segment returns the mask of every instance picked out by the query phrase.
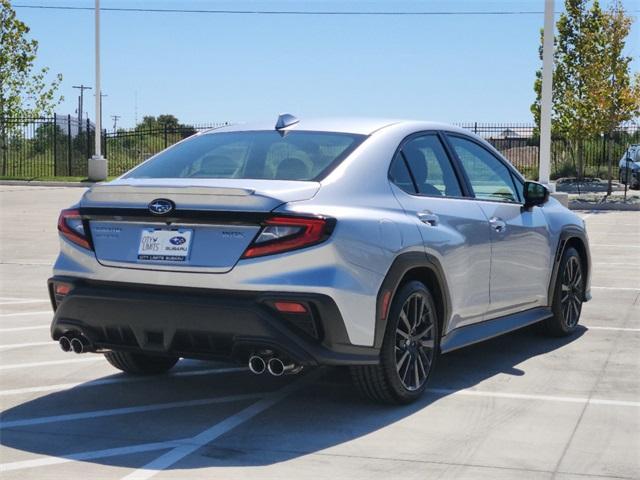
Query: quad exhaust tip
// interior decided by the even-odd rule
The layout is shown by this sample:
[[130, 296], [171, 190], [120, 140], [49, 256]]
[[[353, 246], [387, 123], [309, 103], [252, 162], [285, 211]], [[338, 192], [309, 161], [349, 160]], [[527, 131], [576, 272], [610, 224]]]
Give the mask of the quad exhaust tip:
[[285, 364], [280, 358], [274, 357], [269, 360], [267, 365], [267, 369], [270, 374], [274, 376], [281, 376], [285, 374], [293, 374], [297, 373], [302, 370], [302, 366], [297, 365], [293, 363]]
[[71, 341], [68, 337], [64, 336], [60, 337], [59, 342], [60, 347], [63, 352], [70, 352], [72, 349]]
[[71, 348], [75, 354], [80, 354], [84, 352], [84, 343], [78, 338], [73, 338], [70, 343], [71, 344]]
[[73, 352], [77, 354], [84, 353], [91, 350], [88, 348], [89, 344], [87, 339], [81, 335], [77, 336], [68, 333], [60, 337], [58, 341], [61, 349], [64, 352]]
[[281, 359], [274, 356], [272, 351], [266, 351], [266, 353], [255, 353], [250, 356], [248, 362], [248, 367], [251, 372], [257, 375], [262, 374], [266, 371], [273, 376], [279, 377], [285, 374], [295, 374], [300, 372], [303, 367], [294, 363], [286, 363]]
[[266, 369], [266, 362], [261, 356], [257, 355], [253, 355], [249, 358], [248, 365], [251, 372], [257, 375], [264, 373]]

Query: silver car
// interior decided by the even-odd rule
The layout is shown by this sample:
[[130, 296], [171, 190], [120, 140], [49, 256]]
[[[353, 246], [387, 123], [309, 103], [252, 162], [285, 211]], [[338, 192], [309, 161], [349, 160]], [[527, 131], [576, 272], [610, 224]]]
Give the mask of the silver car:
[[590, 299], [590, 254], [584, 222], [550, 196], [543, 185], [525, 180], [490, 144], [465, 130], [440, 123], [362, 119], [301, 120], [282, 114], [275, 124], [231, 126], [200, 133], [166, 149], [114, 181], [91, 187], [77, 205], [61, 212], [58, 224], [62, 248], [48, 284], [55, 313], [50, 333], [64, 351], [101, 353], [117, 368], [133, 374], [157, 374], [171, 369], [180, 358], [232, 359], [247, 365], [254, 374], [293, 374], [317, 365], [349, 365], [356, 386], [367, 396], [386, 403], [407, 403], [422, 395], [439, 355], [537, 322], [551, 335], [570, 335], [577, 327], [583, 301]]
[[629, 188], [636, 189], [640, 188], [640, 144], [632, 144], [625, 152], [619, 162], [619, 181], [623, 184], [629, 184]]

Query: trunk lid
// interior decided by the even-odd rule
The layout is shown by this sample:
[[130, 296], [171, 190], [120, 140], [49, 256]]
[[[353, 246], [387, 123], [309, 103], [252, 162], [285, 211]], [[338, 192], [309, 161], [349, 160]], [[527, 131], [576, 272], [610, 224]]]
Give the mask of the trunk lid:
[[[274, 209], [284, 203], [312, 198], [321, 186], [318, 182], [218, 179], [125, 179], [95, 186], [85, 193], [80, 203], [81, 214], [87, 219], [97, 260], [103, 265], [124, 268], [222, 273], [230, 271], [260, 230], [261, 221]], [[161, 215], [151, 213], [148, 206], [157, 199], [168, 200], [174, 210]]]

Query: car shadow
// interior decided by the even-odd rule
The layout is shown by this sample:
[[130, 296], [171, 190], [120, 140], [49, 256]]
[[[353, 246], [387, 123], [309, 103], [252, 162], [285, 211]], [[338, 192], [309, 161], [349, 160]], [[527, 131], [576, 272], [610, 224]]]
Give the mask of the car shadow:
[[[428, 391], [421, 399], [411, 405], [399, 406], [378, 405], [360, 398], [351, 385], [348, 368], [325, 368], [317, 379], [310, 381], [292, 395], [208, 444], [180, 463], [180, 468], [271, 465], [332, 447], [367, 435], [417, 413], [428, 414], [440, 399], [464, 389], [469, 389], [497, 375], [527, 376], [527, 369], [522, 365], [526, 360], [558, 350], [579, 339], [588, 330], [581, 326], [570, 336], [562, 338], [543, 337], [533, 326], [441, 356]], [[10, 426], [1, 430], [0, 445], [31, 454], [59, 457], [85, 452], [153, 442], [165, 442], [192, 437], [256, 401], [252, 399], [224, 404], [209, 404], [191, 408], [175, 408], [159, 411], [31, 425]], [[203, 397], [273, 392], [305, 375], [276, 378], [252, 375], [247, 372], [231, 372], [220, 375], [158, 376], [138, 382], [120, 382], [88, 387], [78, 387], [49, 394], [7, 409], [1, 413], [2, 423], [39, 417], [186, 400]], [[144, 462], [133, 454], [80, 460], [97, 464], [134, 468], [139, 468]], [[205, 362], [191, 364], [201, 368], [210, 368]]]

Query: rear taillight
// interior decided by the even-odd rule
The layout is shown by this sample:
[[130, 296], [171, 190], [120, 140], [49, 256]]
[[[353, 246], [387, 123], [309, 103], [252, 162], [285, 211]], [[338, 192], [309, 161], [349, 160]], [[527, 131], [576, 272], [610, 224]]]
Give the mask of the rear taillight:
[[74, 209], [68, 209], [61, 211], [58, 221], [58, 229], [61, 235], [70, 241], [84, 248], [92, 250], [85, 232], [83, 221], [78, 210]]
[[327, 239], [331, 233], [335, 224], [335, 220], [318, 217], [295, 217], [277, 216], [266, 220], [259, 234], [243, 254], [242, 258], [251, 258], [280, 253], [307, 247], [320, 243]]

